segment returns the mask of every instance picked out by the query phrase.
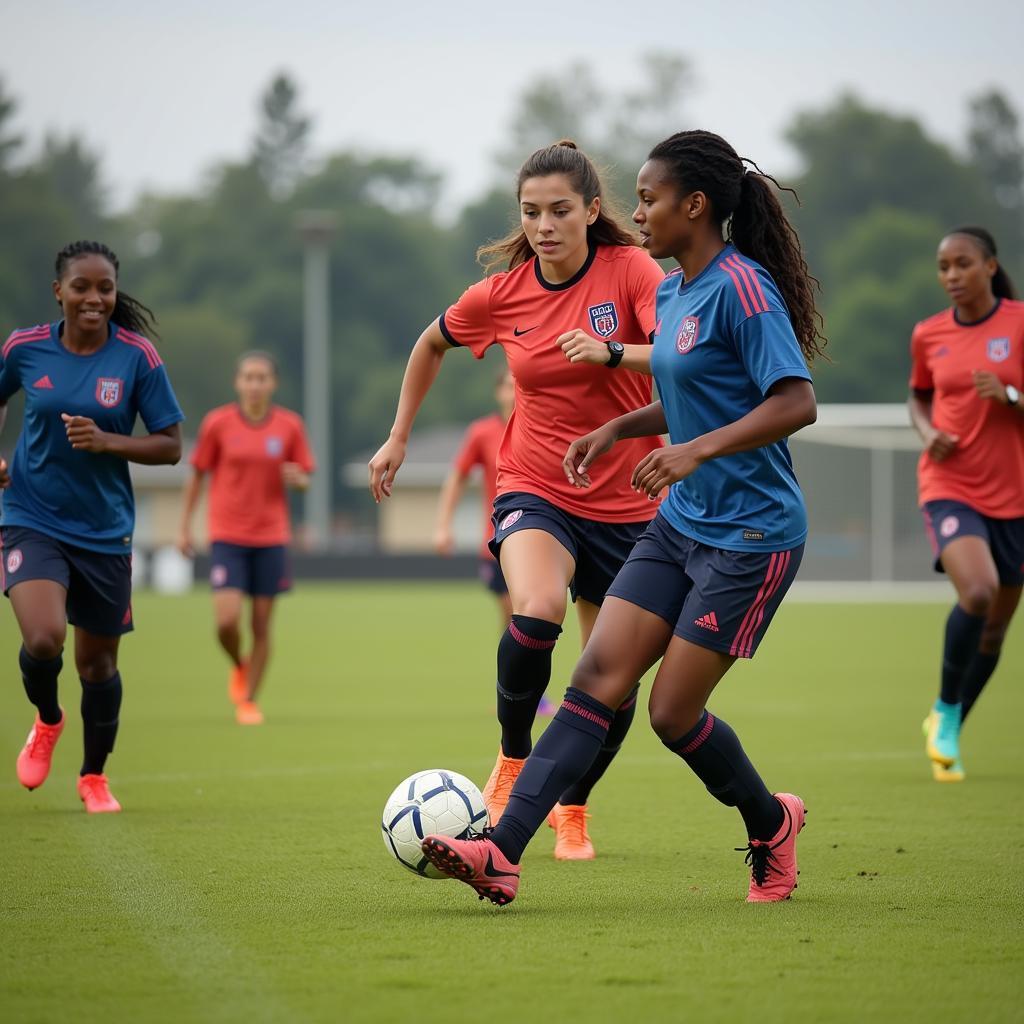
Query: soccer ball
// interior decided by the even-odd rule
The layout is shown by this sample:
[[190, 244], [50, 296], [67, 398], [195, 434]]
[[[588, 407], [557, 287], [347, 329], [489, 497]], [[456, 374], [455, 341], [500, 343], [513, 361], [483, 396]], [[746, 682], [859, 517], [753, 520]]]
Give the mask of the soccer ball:
[[416, 773], [400, 783], [386, 802], [382, 817], [382, 830], [385, 847], [403, 867], [423, 877], [430, 878], [444, 877], [423, 855], [420, 844], [426, 835], [439, 834], [454, 838], [464, 838], [488, 826], [488, 815], [481, 793], [471, 780], [455, 772], [438, 769], [432, 769]]

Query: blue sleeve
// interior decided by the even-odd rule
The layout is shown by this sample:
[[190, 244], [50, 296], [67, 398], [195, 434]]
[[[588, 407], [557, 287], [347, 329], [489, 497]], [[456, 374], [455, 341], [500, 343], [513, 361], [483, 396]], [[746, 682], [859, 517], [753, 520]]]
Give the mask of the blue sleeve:
[[13, 349], [6, 361], [0, 352], [0, 402], [5, 402], [15, 394], [21, 387], [20, 377], [14, 364], [16, 349]]
[[764, 396], [774, 383], [789, 376], [810, 381], [812, 377], [808, 369], [788, 315], [784, 312], [771, 310], [745, 318], [735, 329], [734, 335], [738, 355], [750, 377]]
[[152, 369], [142, 371], [136, 381], [136, 407], [149, 433], [155, 433], [183, 420], [184, 416], [175, 396], [163, 363]]

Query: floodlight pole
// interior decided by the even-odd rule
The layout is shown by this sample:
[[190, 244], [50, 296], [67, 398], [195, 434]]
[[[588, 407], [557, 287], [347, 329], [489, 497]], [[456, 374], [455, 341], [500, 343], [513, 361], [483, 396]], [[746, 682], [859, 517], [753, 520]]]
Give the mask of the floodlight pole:
[[337, 219], [331, 211], [311, 210], [300, 212], [295, 221], [303, 242], [304, 256], [304, 305], [303, 396], [305, 419], [318, 470], [312, 477], [305, 501], [306, 521], [312, 544], [317, 549], [327, 548], [330, 539], [333, 469], [331, 454], [330, 403], [330, 325], [329, 246], [337, 230]]

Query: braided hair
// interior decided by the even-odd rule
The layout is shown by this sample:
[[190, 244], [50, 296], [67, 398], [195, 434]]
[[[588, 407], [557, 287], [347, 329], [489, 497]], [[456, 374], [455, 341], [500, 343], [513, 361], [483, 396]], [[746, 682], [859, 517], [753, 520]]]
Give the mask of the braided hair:
[[[637, 238], [617, 222], [621, 214], [603, 198], [603, 187], [599, 172], [588, 156], [571, 139], [563, 139], [551, 145], [536, 151], [526, 160], [518, 172], [516, 194], [518, 201], [524, 183], [531, 178], [560, 174], [565, 176], [573, 192], [582, 197], [586, 207], [597, 197], [602, 197], [602, 204], [596, 219], [587, 229], [588, 245], [632, 246], [637, 244]], [[522, 227], [516, 227], [505, 237], [481, 246], [477, 253], [477, 259], [487, 272], [504, 263], [510, 271], [526, 261], [535, 254]]]
[[[156, 318], [152, 311], [140, 302], [118, 288], [115, 306], [111, 316], [112, 321], [125, 329], [153, 338], [159, 338], [154, 326]], [[98, 255], [104, 258], [115, 268], [115, 280], [119, 273], [119, 262], [115, 253], [103, 243], [86, 240], [79, 240], [68, 244], [57, 253], [55, 261], [55, 272], [58, 280], [63, 279], [69, 265], [73, 260], [86, 255]]]
[[789, 311], [795, 334], [808, 363], [822, 353], [827, 340], [821, 332], [823, 321], [815, 307], [814, 292], [819, 283], [809, 272], [797, 234], [788, 220], [776, 194], [782, 187], [773, 177], [762, 172], [756, 163], [739, 157], [731, 145], [720, 136], [703, 129], [676, 133], [653, 148], [647, 158], [662, 163], [682, 196], [699, 190], [708, 198], [712, 218], [719, 226], [728, 221], [727, 238], [739, 251], [764, 266], [778, 285]]
[[1017, 295], [1015, 287], [1011, 279], [997, 258], [998, 252], [995, 240], [987, 229], [976, 226], [965, 226], [952, 229], [945, 237], [952, 235], [965, 235], [971, 238], [976, 245], [981, 251], [985, 259], [996, 259], [997, 267], [991, 281], [993, 295], [998, 298], [1016, 299]]

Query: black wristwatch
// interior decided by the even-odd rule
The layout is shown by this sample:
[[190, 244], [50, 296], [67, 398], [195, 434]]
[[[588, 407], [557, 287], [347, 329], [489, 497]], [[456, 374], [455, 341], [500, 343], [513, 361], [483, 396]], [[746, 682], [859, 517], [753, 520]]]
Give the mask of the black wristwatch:
[[623, 344], [617, 341], [608, 341], [607, 346], [610, 354], [610, 358], [605, 365], [607, 368], [612, 369], [618, 366], [624, 355], [625, 349]]
[[1017, 406], [1020, 400], [1020, 393], [1018, 389], [1012, 385], [1005, 385], [1005, 392], [1008, 405], [1013, 406]]

